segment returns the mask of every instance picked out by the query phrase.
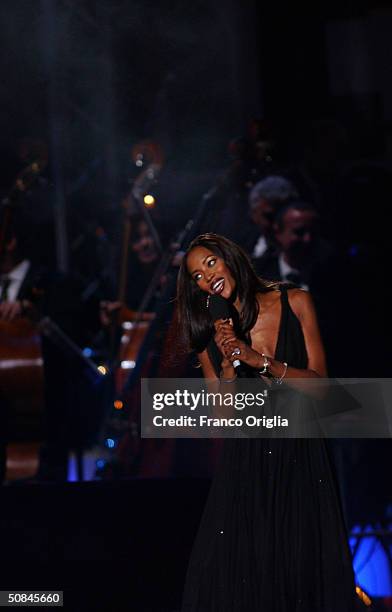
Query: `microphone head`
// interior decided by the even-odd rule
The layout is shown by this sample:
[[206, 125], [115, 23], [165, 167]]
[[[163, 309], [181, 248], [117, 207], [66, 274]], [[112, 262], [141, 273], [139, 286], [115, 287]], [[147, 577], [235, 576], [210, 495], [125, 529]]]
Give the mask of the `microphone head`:
[[219, 319], [227, 319], [232, 316], [230, 310], [229, 304], [227, 300], [219, 295], [211, 295], [209, 301], [208, 309], [209, 309], [212, 320], [215, 321]]

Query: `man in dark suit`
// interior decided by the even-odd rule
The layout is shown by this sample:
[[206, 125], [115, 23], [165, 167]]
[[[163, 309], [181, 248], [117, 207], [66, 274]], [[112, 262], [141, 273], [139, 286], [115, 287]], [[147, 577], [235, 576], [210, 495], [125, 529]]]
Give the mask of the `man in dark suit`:
[[348, 269], [349, 263], [347, 259], [335, 251], [331, 244], [320, 236], [318, 212], [309, 204], [298, 200], [286, 204], [277, 214], [274, 224], [274, 239], [276, 247], [253, 259], [254, 266], [258, 274], [265, 279], [288, 281], [310, 292], [314, 300], [322, 334], [330, 360], [330, 370], [338, 372], [341, 364], [347, 365], [347, 360], [343, 352], [344, 339], [349, 329], [347, 323], [349, 317], [347, 300], [342, 306], [342, 295], [347, 295]]
[[273, 251], [275, 247], [274, 224], [274, 219], [281, 208], [289, 201], [298, 198], [298, 193], [293, 183], [284, 177], [279, 175], [272, 175], [264, 178], [255, 184], [249, 194], [249, 221], [243, 236], [238, 239], [240, 243], [253, 258], [259, 258], [268, 252]]
[[285, 205], [277, 212], [273, 224], [273, 242], [275, 246], [258, 257], [254, 257], [253, 261], [257, 272], [264, 278], [286, 280], [296, 283], [306, 289], [314, 286], [318, 281], [318, 273], [325, 262], [329, 262], [333, 254], [333, 247], [319, 236], [319, 217], [317, 211], [308, 203], [296, 200]]

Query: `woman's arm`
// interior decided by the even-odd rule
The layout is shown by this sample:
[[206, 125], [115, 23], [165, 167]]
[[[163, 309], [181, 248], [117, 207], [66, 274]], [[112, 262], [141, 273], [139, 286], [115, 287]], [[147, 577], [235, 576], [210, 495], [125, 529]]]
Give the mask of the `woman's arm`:
[[[283, 363], [267, 355], [268, 360], [270, 364], [268, 368], [269, 374], [278, 379], [284, 375], [285, 383], [293, 387], [297, 387], [295, 379], [327, 377], [326, 361], [324, 349], [318, 325], [317, 318], [312, 298], [308, 292], [300, 289], [293, 289], [288, 292], [289, 299], [292, 309], [300, 321], [304, 336], [308, 359], [307, 369], [301, 369], [292, 367], [289, 363], [287, 369]], [[265, 360], [262, 355], [241, 341], [230, 339], [224, 343], [224, 348], [226, 359], [233, 360], [231, 354], [235, 347], [240, 348], [241, 352], [240, 360], [258, 370], [262, 370]]]
[[[294, 368], [289, 364], [284, 378], [306, 378], [327, 377], [327, 373], [325, 353], [320, 333], [313, 301], [309, 292], [299, 289], [295, 289], [288, 292], [289, 301], [293, 310], [300, 322], [304, 336], [305, 344], [308, 357], [307, 369]], [[269, 357], [270, 364], [269, 371], [272, 376], [279, 378], [284, 373], [285, 367], [283, 363]]]
[[[299, 289], [293, 289], [288, 292], [290, 304], [300, 323], [303, 331], [308, 358], [308, 365], [306, 369], [293, 368], [289, 363], [284, 379], [327, 377], [325, 353], [320, 333], [313, 301], [309, 292]], [[233, 328], [227, 323], [219, 323], [219, 327], [222, 331], [223, 340], [218, 343], [220, 350], [224, 351], [225, 358], [222, 363], [222, 370], [231, 374], [235, 370], [228, 365], [236, 357], [231, 354], [237, 346], [241, 349], [241, 361], [257, 369], [263, 369], [264, 358], [256, 351], [238, 339], [233, 338]], [[215, 371], [206, 350], [199, 354], [199, 359], [206, 379], [217, 379]], [[269, 373], [276, 378], [280, 378], [285, 370], [284, 363], [267, 356], [270, 362]], [[220, 339], [219, 332], [216, 339]], [[225, 331], [227, 336], [225, 339]]]
[[212, 364], [206, 349], [202, 353], [198, 353], [198, 358], [202, 368], [203, 374], [205, 379], [210, 380], [218, 380], [215, 370]]
[[[221, 378], [218, 378], [207, 351], [206, 350], [198, 354], [198, 356], [203, 372], [204, 377], [207, 383], [208, 391], [215, 394], [220, 392], [226, 395], [229, 393], [235, 394], [236, 387], [235, 382], [236, 375], [233, 367], [227, 359], [223, 359], [222, 364], [222, 371]], [[219, 417], [229, 418], [233, 417], [235, 412], [233, 407], [234, 401], [232, 405], [227, 405], [217, 402], [212, 405], [212, 409], [211, 416], [221, 418]], [[232, 376], [230, 379], [227, 373]], [[226, 369], [224, 364], [228, 364]]]
[[[234, 368], [230, 360], [225, 355], [224, 344], [229, 340], [235, 340], [235, 336], [231, 320], [220, 320], [215, 321], [214, 327], [216, 332], [214, 338], [216, 344], [222, 356], [221, 369], [221, 381], [231, 381], [236, 375]], [[201, 353], [197, 354], [203, 370], [204, 377], [209, 380], [218, 379], [208, 354], [207, 349]]]

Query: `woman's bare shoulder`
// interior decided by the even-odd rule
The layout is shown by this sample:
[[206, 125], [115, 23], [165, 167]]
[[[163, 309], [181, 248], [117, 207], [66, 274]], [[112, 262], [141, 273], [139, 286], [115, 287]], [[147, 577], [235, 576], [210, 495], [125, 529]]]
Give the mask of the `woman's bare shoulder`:
[[264, 292], [257, 293], [256, 298], [260, 307], [267, 308], [276, 304], [280, 299], [280, 293], [279, 286], [277, 285]]
[[298, 318], [303, 319], [306, 315], [314, 314], [314, 303], [311, 294], [307, 290], [300, 288], [290, 288], [287, 292], [290, 305], [292, 309]]

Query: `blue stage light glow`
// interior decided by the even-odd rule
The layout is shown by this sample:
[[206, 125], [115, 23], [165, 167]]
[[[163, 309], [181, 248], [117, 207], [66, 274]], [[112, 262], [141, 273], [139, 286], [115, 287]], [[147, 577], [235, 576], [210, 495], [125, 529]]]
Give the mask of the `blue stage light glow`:
[[115, 441], [111, 438], [107, 438], [105, 441], [105, 445], [109, 448], [111, 449], [115, 447]]
[[[389, 555], [392, 555], [392, 550], [391, 541], [372, 534], [375, 529], [374, 526], [369, 525], [365, 527], [361, 526], [355, 526], [352, 530], [352, 534], [350, 538], [350, 545], [353, 550], [357, 540], [357, 533], [359, 538], [359, 545], [355, 554], [354, 561], [354, 568], [356, 579], [356, 583], [368, 593], [372, 597], [388, 597], [392, 596], [392, 582], [390, 562], [388, 558], [388, 551], [385, 549], [389, 548]], [[364, 538], [363, 534], [370, 534]], [[390, 528], [392, 533], [392, 524]]]

